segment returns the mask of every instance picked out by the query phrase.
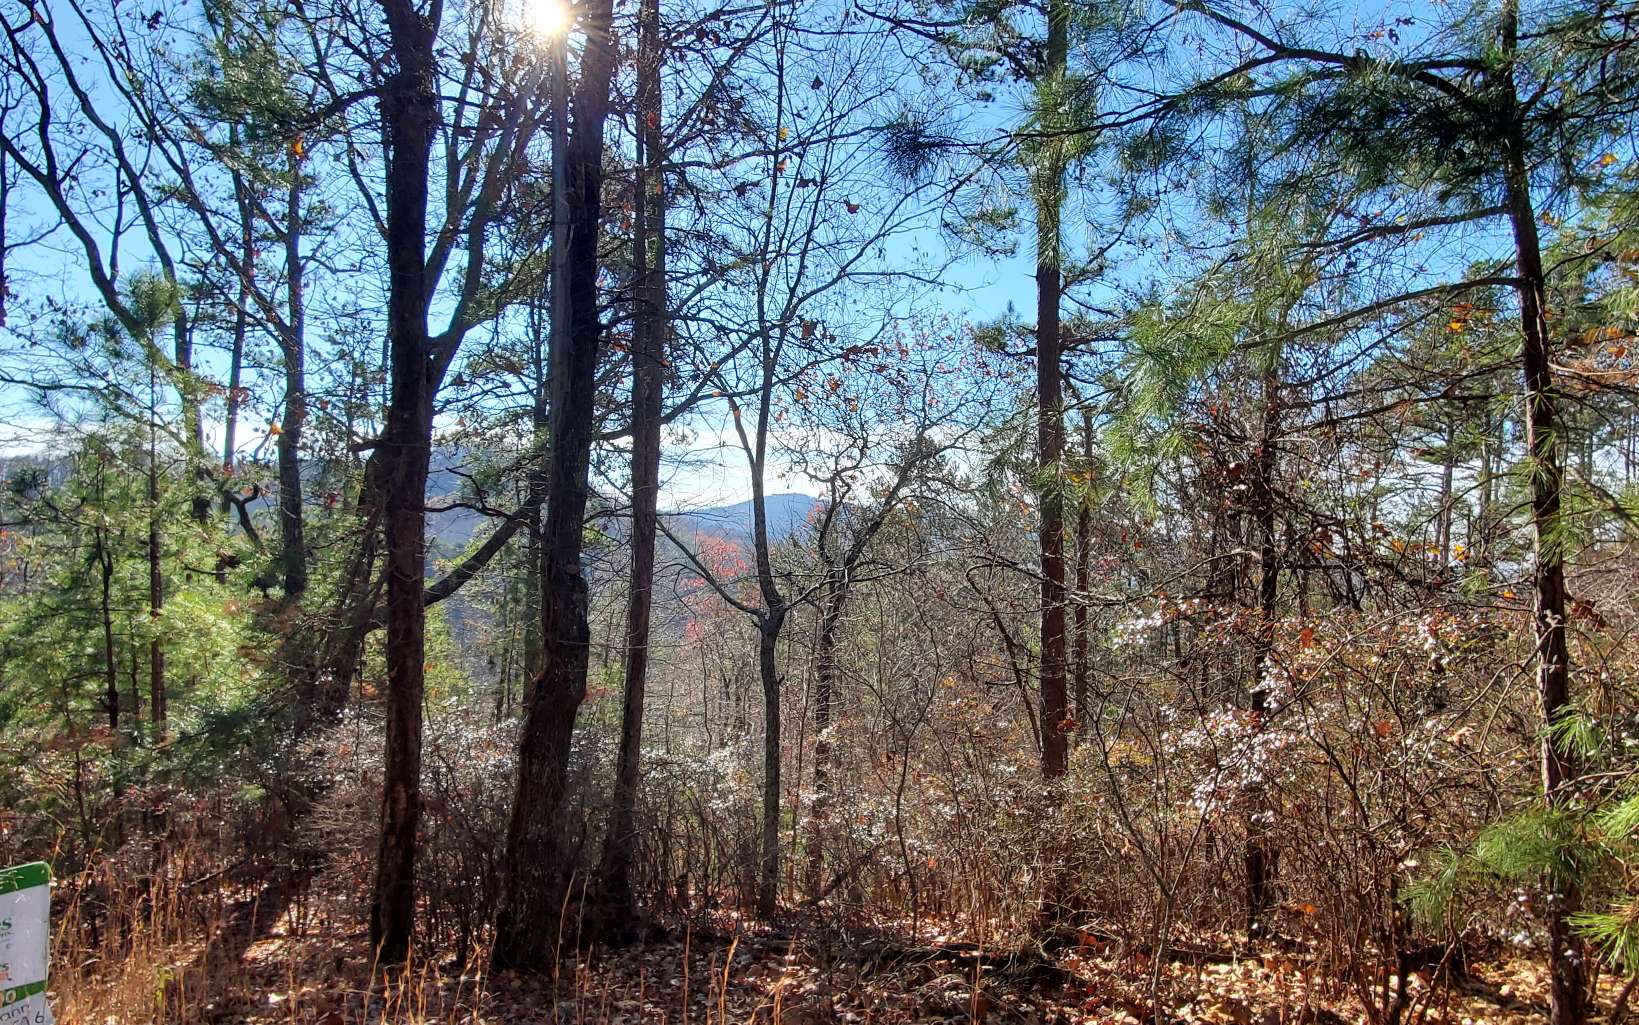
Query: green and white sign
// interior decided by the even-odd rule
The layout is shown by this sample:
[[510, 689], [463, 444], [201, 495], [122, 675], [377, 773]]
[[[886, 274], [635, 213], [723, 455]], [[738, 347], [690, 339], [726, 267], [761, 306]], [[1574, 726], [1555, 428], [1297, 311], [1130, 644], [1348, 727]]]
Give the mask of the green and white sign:
[[0, 1025], [53, 1025], [54, 1019], [47, 1002], [46, 991], [49, 940], [50, 870], [45, 862], [35, 862], [0, 870]]

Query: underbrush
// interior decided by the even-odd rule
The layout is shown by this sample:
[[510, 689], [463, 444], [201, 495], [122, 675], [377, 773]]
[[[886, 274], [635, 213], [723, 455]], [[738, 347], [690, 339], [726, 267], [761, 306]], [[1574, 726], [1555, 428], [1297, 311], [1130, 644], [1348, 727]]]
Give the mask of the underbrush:
[[[52, 744], [11, 783], [19, 802], [0, 833], [0, 858], [48, 858], [57, 869], [53, 987], [59, 1016], [69, 1022], [224, 1022], [507, 1021], [554, 1001], [584, 1021], [645, 1020], [646, 993], [667, 992], [654, 1011], [672, 1021], [770, 1020], [748, 994], [824, 981], [824, 1021], [874, 986], [900, 996], [990, 974], [1018, 1000], [1047, 1001], [1055, 1015], [1176, 1020], [1277, 1013], [1280, 1022], [1333, 1013], [1379, 1025], [1459, 1020], [1477, 998], [1491, 1017], [1529, 1014], [1540, 1002], [1540, 975], [1517, 967], [1542, 958], [1540, 887], [1521, 871], [1502, 886], [1467, 850], [1531, 807], [1537, 743], [1528, 694], [1490, 670], [1528, 635], [1485, 633], [1459, 619], [1408, 618], [1290, 628], [1255, 712], [1223, 688], [1233, 668], [1211, 666], [1162, 688], [1142, 674], [1102, 678], [1089, 716], [1073, 725], [1070, 773], [1043, 785], [1025, 732], [975, 680], [934, 678], [873, 709], [862, 699], [838, 715], [834, 793], [825, 806], [807, 786], [800, 743], [782, 810], [782, 920], [752, 923], [759, 833], [761, 737], [737, 727], [707, 745], [665, 732], [644, 751], [635, 887], [668, 941], [634, 954], [586, 951], [574, 906], [564, 928], [562, 962], [536, 980], [486, 977], [514, 773], [515, 725], [482, 706], [447, 703], [429, 709], [423, 765], [416, 952], [407, 972], [374, 966], [366, 935], [380, 800], [381, 728], [369, 703], [303, 746], [254, 758], [208, 762], [181, 749], [133, 750], [94, 736]], [[581, 865], [569, 901], [578, 902], [603, 835], [613, 716], [594, 701], [570, 762], [570, 845]], [[1620, 726], [1633, 699], [1615, 686], [1593, 689], [1589, 715]], [[1618, 869], [1589, 872], [1591, 903], [1625, 885]], [[1595, 984], [1607, 1000], [1620, 981], [1603, 961]], [[1048, 987], [1007, 973], [1049, 964]], [[1200, 648], [1212, 654], [1212, 624], [1194, 624]]]

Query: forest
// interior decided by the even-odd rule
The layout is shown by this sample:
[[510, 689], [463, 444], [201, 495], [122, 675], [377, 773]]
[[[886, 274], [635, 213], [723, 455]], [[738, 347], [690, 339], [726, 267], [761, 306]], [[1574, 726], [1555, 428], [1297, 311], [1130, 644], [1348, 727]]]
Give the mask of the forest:
[[49, 977], [25, 975], [12, 916], [0, 921], [0, 1022], [376, 1025], [960, 1023], [1162, 1025], [1618, 1025], [1639, 1012], [1639, 7], [1607, 0], [0, 0], [0, 866], [48, 865]]

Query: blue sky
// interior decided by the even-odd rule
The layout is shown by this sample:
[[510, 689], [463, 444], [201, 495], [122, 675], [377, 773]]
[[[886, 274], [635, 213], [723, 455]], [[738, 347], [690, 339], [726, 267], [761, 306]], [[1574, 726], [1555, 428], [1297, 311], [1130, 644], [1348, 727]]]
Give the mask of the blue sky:
[[[1025, 324], [1034, 319], [1033, 262], [1026, 223], [1015, 255], [999, 259], [974, 253], [956, 254], [940, 275], [944, 286], [918, 297], [913, 305], [920, 309], [936, 309], [973, 322], [994, 320], [1012, 306]], [[749, 492], [743, 457], [735, 450], [721, 447], [727, 425], [724, 411], [711, 410], [690, 424], [700, 437], [669, 475], [668, 505], [739, 501]], [[77, 254], [61, 231], [46, 243], [13, 253], [9, 270], [16, 289], [37, 307], [44, 295], [97, 312]], [[22, 388], [0, 386], [0, 450], [23, 451], [39, 448], [51, 422]], [[1336, 29], [1343, 38], [1360, 37], [1395, 18], [1424, 14], [1423, 5], [1373, 3], [1341, 8]], [[1143, 287], [1158, 270], [1155, 252], [1126, 254], [1106, 286], [1093, 286], [1087, 297], [1100, 303], [1117, 299], [1119, 292]], [[1003, 93], [996, 103], [965, 115], [972, 120], [960, 129], [969, 136], [993, 134], [1023, 118], [1020, 96]], [[241, 425], [242, 451], [248, 452], [266, 440], [267, 407], [253, 411]], [[1090, 210], [1073, 208], [1067, 220], [1066, 241], [1074, 253], [1086, 250]], [[915, 246], [924, 253], [948, 253], [947, 240], [929, 227], [893, 243], [897, 248]], [[0, 346], [22, 346], [19, 304], [14, 301], [13, 323], [0, 331]], [[202, 371], [219, 379], [225, 374], [225, 353], [202, 349]], [[38, 218], [26, 204], [11, 216], [14, 236]], [[797, 479], [770, 482], [770, 490], [813, 490], [812, 483]], [[135, 251], [126, 256], [127, 269], [141, 264], [143, 253]], [[220, 417], [208, 429], [220, 433]], [[1448, 7], [1438, 16], [1451, 17]], [[1422, 29], [1405, 30], [1409, 37]]]

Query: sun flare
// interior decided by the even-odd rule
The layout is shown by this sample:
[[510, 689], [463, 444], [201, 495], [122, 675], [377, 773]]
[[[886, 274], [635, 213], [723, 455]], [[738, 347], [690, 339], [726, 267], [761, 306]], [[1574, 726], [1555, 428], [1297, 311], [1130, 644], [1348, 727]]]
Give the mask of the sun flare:
[[572, 13], [568, 0], [524, 0], [523, 10], [525, 23], [531, 31], [545, 38], [555, 38], [568, 32], [572, 23]]

